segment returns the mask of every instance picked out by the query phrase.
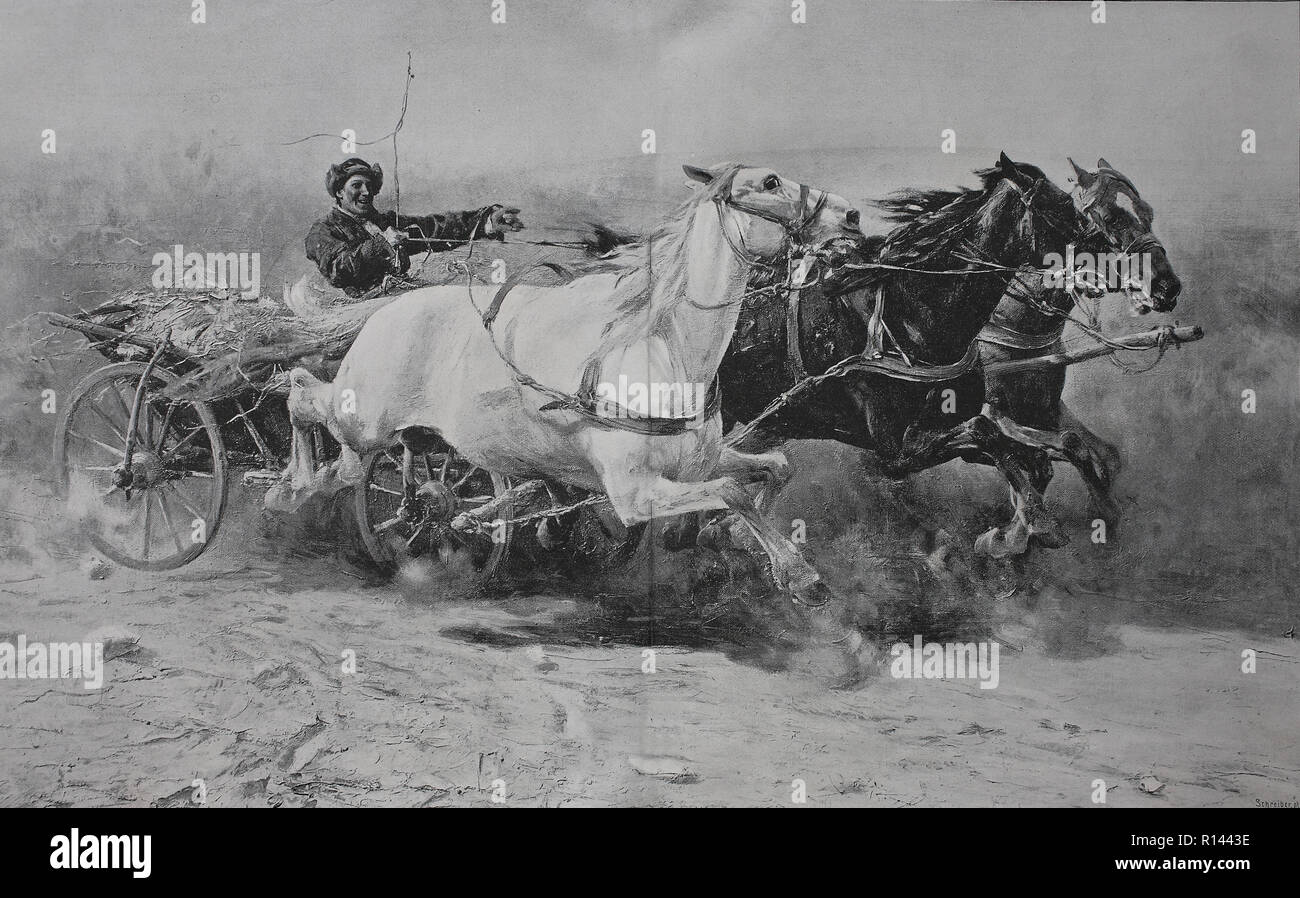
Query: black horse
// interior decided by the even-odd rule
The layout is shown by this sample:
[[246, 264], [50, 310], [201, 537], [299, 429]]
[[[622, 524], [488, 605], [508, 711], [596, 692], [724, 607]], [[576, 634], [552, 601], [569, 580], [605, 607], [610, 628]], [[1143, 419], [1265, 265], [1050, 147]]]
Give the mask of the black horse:
[[[1002, 374], [990, 372], [985, 375], [986, 398], [993, 411], [1021, 426], [1015, 433], [1048, 450], [1052, 459], [1070, 462], [1079, 472], [1091, 494], [1097, 513], [1114, 530], [1120, 511], [1110, 492], [1121, 465], [1118, 449], [1091, 431], [1061, 402], [1067, 372], [1064, 366], [1050, 365]], [[1102, 158], [1097, 172], [1089, 172], [1070, 161], [1076, 175], [1075, 205], [1083, 217], [1080, 232], [1073, 240], [1077, 251], [1094, 255], [1104, 252], [1142, 255], [1142, 269], [1150, 274], [1149, 283], [1123, 285], [1137, 313], [1171, 311], [1176, 305], [1182, 284], [1171, 268], [1165, 248], [1152, 234], [1153, 209], [1140, 196], [1133, 182]], [[1039, 273], [1018, 276], [979, 335], [981, 360], [985, 366], [1003, 361], [1029, 359], [1062, 351], [1061, 335], [1081, 292], [1047, 284]], [[1098, 298], [1104, 292], [1099, 285], [1085, 294]]]
[[[789, 296], [789, 303], [756, 303], [743, 318], [721, 367], [724, 424], [750, 421], [807, 374], [822, 374], [849, 356], [859, 359], [850, 372], [824, 381], [755, 426], [737, 432], [737, 444], [752, 452], [792, 439], [831, 439], [874, 451], [885, 474], [898, 479], [956, 458], [996, 466], [1012, 486], [1013, 520], [982, 535], [976, 546], [994, 556], [1024, 552], [1032, 539], [1048, 548], [1062, 545], [1067, 539], [1043, 506], [1042, 493], [1052, 473], [1048, 448], [1029, 443], [987, 403], [977, 337], [1023, 267], [1038, 267], [1089, 230], [1070, 195], [1049, 181], [1038, 167], [1013, 162], [1003, 153], [994, 167], [976, 173], [983, 183], [979, 189], [901, 191], [878, 203], [899, 226], [883, 237], [869, 238], [859, 261]], [[1177, 292], [1171, 271], [1159, 275], [1153, 292], [1168, 296]]]

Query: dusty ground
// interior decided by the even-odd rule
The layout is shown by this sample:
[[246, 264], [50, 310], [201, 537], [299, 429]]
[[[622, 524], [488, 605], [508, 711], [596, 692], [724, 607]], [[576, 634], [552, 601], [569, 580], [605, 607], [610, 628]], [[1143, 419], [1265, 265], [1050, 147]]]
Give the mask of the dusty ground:
[[[448, 597], [436, 583], [386, 582], [338, 559], [284, 547], [284, 536], [246, 523], [230, 527], [209, 553], [185, 569], [159, 575], [116, 569], [104, 580], [90, 580], [75, 549], [40, 565], [11, 566], [0, 580], [0, 637], [57, 640], [107, 636], [106, 686], [97, 694], [65, 681], [4, 681], [0, 690], [0, 805], [188, 805], [201, 778], [209, 805], [479, 805], [491, 803], [495, 780], [503, 780], [506, 805], [791, 805], [793, 780], [806, 782], [808, 806], [1090, 805], [1094, 779], [1106, 780], [1109, 806], [1254, 806], [1255, 800], [1295, 800], [1300, 793], [1300, 691], [1295, 640], [1219, 628], [1102, 623], [1074, 597], [1046, 591], [1033, 602], [1002, 598], [993, 633], [1003, 646], [999, 688], [981, 691], [975, 681], [893, 680], [885, 667], [846, 687], [837, 654], [798, 643], [776, 655], [762, 634], [657, 645], [656, 673], [642, 673], [644, 638], [602, 619], [598, 601], [554, 593], [498, 599]], [[1241, 650], [1259, 651], [1258, 672], [1241, 674]], [[357, 674], [342, 673], [344, 650], [355, 651]], [[666, 625], [656, 641], [674, 642]]]

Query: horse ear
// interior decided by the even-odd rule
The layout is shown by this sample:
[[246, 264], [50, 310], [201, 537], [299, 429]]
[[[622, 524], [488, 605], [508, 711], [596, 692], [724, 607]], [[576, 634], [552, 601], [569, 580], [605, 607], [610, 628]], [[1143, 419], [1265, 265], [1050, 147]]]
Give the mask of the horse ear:
[[1098, 168], [1105, 168], [1114, 170], [1114, 167], [1102, 157], [1099, 157], [1097, 163]]
[[1005, 177], [1013, 177], [1020, 173], [1013, 161], [1002, 151], [997, 164], [997, 167]]
[[1076, 164], [1071, 157], [1067, 158], [1075, 172], [1076, 182], [1079, 186], [1086, 188], [1094, 179], [1094, 175]]
[[685, 163], [682, 167], [685, 174], [692, 180], [707, 184], [711, 182], [714, 178], [714, 173], [707, 169], [696, 167]]

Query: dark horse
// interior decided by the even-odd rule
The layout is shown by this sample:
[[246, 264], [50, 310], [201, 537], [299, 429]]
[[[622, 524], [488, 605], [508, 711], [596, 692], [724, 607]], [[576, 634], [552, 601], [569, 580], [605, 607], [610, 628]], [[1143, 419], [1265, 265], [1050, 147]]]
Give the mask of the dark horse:
[[[1101, 518], [1113, 529], [1120, 513], [1110, 491], [1120, 467], [1119, 451], [1084, 425], [1061, 401], [1067, 372], [1064, 366], [1052, 365], [1002, 374], [985, 373], [986, 398], [992, 410], [1021, 426], [1015, 433], [1048, 450], [1052, 459], [1068, 461], [1080, 472]], [[1140, 196], [1133, 182], [1102, 158], [1096, 172], [1089, 172], [1070, 161], [1076, 176], [1075, 203], [1084, 225], [1074, 241], [1077, 252], [1142, 254], [1144, 270], [1150, 272], [1150, 282], [1139, 289], [1130, 283], [1123, 286], [1138, 314], [1171, 311], [1176, 305], [1182, 284], [1172, 270], [1164, 247], [1152, 234], [1153, 209]], [[1079, 296], [1074, 290], [1048, 285], [1038, 273], [1018, 276], [979, 335], [981, 360], [985, 366], [1001, 361], [1027, 359], [1062, 351], [1061, 334]]]
[[[1059, 254], [1087, 228], [1070, 195], [1051, 183], [1037, 166], [1014, 163], [1003, 153], [996, 166], [979, 172], [981, 189], [900, 191], [879, 203], [899, 225], [886, 236], [868, 239], [861, 262], [791, 295], [788, 304], [754, 306], [754, 313], [744, 317], [721, 368], [725, 424], [750, 420], [806, 374], [821, 374], [845, 358], [864, 353], [850, 374], [830, 378], [748, 431], [737, 444], [751, 451], [794, 439], [832, 439], [874, 451], [885, 474], [898, 479], [956, 458], [997, 467], [1011, 486], [1015, 514], [1008, 524], [988, 530], [976, 543], [981, 550], [998, 556], [1026, 551], [1031, 539], [1052, 548], [1067, 540], [1045, 509], [1041, 493], [1052, 473], [1048, 450], [999, 425], [998, 414], [988, 414], [977, 337], [1022, 267], [1038, 268], [1049, 254]], [[1171, 272], [1160, 278], [1159, 293], [1172, 293]], [[768, 494], [781, 484], [768, 483]]]

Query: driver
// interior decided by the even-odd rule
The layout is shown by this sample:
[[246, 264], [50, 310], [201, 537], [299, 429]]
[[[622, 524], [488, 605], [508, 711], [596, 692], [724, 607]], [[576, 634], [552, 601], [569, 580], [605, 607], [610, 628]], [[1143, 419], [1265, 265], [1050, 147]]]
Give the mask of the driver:
[[326, 177], [326, 189], [336, 203], [329, 213], [314, 224], [305, 240], [306, 256], [316, 264], [323, 276], [350, 296], [359, 297], [382, 284], [386, 275], [403, 275], [409, 268], [411, 252], [441, 251], [460, 246], [472, 239], [502, 240], [506, 231], [521, 231], [520, 209], [496, 204], [474, 210], [419, 216], [402, 216], [399, 222], [395, 211], [378, 212], [372, 203], [383, 184], [381, 166], [353, 157], [330, 167]]

